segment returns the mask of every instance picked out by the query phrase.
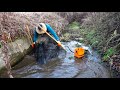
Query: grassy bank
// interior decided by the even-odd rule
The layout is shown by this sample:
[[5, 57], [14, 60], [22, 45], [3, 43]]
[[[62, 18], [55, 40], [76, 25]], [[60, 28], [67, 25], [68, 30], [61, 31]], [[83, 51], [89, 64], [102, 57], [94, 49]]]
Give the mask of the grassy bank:
[[87, 32], [90, 32], [85, 34], [86, 37], [89, 41], [93, 48], [97, 49], [97, 51], [101, 54], [102, 58], [103, 61], [107, 63], [108, 63], [108, 65], [110, 69], [113, 73], [114, 75], [114, 71], [116, 73], [115, 77], [120, 77], [120, 65], [119, 67], [120, 63], [119, 64], [120, 60], [120, 53], [119, 55], [120, 51], [120, 30], [119, 32], [120, 26], [119, 27], [120, 21], [120, 13], [118, 12], [102, 12], [96, 13], [98, 12], [92, 12], [94, 13], [89, 13], [87, 17], [84, 21], [84, 23], [82, 23], [82, 25]]
[[[119, 41], [118, 43], [116, 42], [120, 40], [119, 39], [119, 34], [116, 34], [116, 31], [112, 32], [109, 36], [110, 37], [105, 38], [105, 37], [107, 33], [104, 32], [104, 29], [103, 31], [99, 31], [99, 29], [95, 27], [87, 27], [82, 24], [78, 23], [80, 22], [73, 21], [75, 22], [70, 23], [66, 28], [63, 34], [63, 41], [77, 40], [78, 41], [87, 45], [89, 45], [96, 51], [101, 55], [102, 59], [102, 60], [111, 71], [113, 75], [113, 77], [118, 77], [120, 76], [119, 73], [119, 59], [118, 54], [119, 56], [119, 49], [120, 51], [119, 46], [120, 48]], [[116, 61], [116, 65], [115, 63]]]

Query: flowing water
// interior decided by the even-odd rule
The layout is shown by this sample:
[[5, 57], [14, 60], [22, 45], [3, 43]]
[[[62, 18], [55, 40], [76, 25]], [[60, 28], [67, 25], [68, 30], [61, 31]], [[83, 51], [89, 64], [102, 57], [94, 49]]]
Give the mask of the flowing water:
[[[67, 51], [66, 53], [64, 50], [59, 51], [59, 55], [55, 58], [46, 64], [42, 65], [38, 64], [35, 59], [33, 55], [26, 55], [26, 57], [18, 64], [14, 67], [13, 66], [12, 72], [14, 77], [17, 78], [110, 78], [110, 74], [109, 72], [102, 64], [100, 56], [88, 46], [86, 46], [80, 43], [75, 41], [70, 41], [72, 42], [63, 42], [63, 45], [68, 46], [70, 47], [68, 48], [69, 47], [66, 47]], [[74, 58], [74, 54], [71, 52], [72, 50], [73, 52], [76, 47], [76, 45], [80, 45], [88, 51], [88, 53], [82, 59], [78, 59]], [[71, 51], [70, 52], [69, 48], [71, 49]]]

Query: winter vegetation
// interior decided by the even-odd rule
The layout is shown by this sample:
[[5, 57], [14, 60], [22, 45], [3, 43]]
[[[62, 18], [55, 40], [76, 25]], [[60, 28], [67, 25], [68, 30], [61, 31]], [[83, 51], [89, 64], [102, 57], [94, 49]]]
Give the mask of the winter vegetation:
[[[116, 73], [116, 77], [120, 77], [120, 32], [120, 13], [118, 12], [22, 12], [1, 12], [0, 15], [0, 47], [5, 55], [7, 56], [7, 51], [8, 51], [6, 46], [8, 42], [11, 42], [19, 38], [26, 37], [27, 39], [26, 33], [27, 33], [25, 25], [28, 25], [30, 29], [30, 33], [32, 37], [33, 35], [33, 31], [36, 25], [41, 22], [48, 23], [52, 26], [59, 36], [62, 41], [68, 41], [77, 39], [78, 37], [80, 42], [83, 42], [89, 45], [100, 54], [104, 63], [107, 63], [107, 66], [110, 67], [111, 71], [114, 73]], [[7, 57], [5, 57], [5, 61], [8, 60], [9, 62], [9, 56]], [[82, 39], [79, 38], [84, 38], [84, 40]], [[10, 69], [9, 65], [8, 66]]]

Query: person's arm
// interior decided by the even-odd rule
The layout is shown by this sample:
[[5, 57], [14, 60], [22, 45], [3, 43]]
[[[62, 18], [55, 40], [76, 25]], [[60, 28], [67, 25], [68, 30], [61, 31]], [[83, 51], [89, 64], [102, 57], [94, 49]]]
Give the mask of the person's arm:
[[49, 24], [46, 24], [47, 29], [47, 33], [48, 32], [53, 35], [53, 36], [57, 41], [61, 41], [60, 40], [56, 33], [53, 29]]
[[35, 48], [35, 44], [38, 38], [38, 32], [37, 34], [36, 29], [35, 27], [33, 39], [32, 48]]

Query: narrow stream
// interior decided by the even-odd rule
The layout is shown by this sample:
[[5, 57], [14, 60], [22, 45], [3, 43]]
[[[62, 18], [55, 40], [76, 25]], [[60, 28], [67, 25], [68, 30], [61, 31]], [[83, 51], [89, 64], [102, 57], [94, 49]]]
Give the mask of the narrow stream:
[[35, 58], [31, 55], [26, 55], [26, 57], [18, 64], [14, 67], [13, 66], [12, 72], [14, 77], [17, 78], [110, 78], [110, 74], [108, 70], [104, 67], [103, 67], [100, 56], [88, 46], [86, 46], [80, 43], [75, 41], [70, 41], [72, 42], [63, 42], [64, 45], [69, 47], [73, 52], [76, 47], [76, 44], [80, 45], [84, 48], [88, 50], [88, 52], [84, 58], [82, 59], [78, 59], [74, 58], [74, 55], [66, 46], [67, 52], [66, 54], [64, 50], [62, 50], [60, 51], [58, 57], [51, 61], [46, 64], [42, 65], [40, 65], [36, 62]]

